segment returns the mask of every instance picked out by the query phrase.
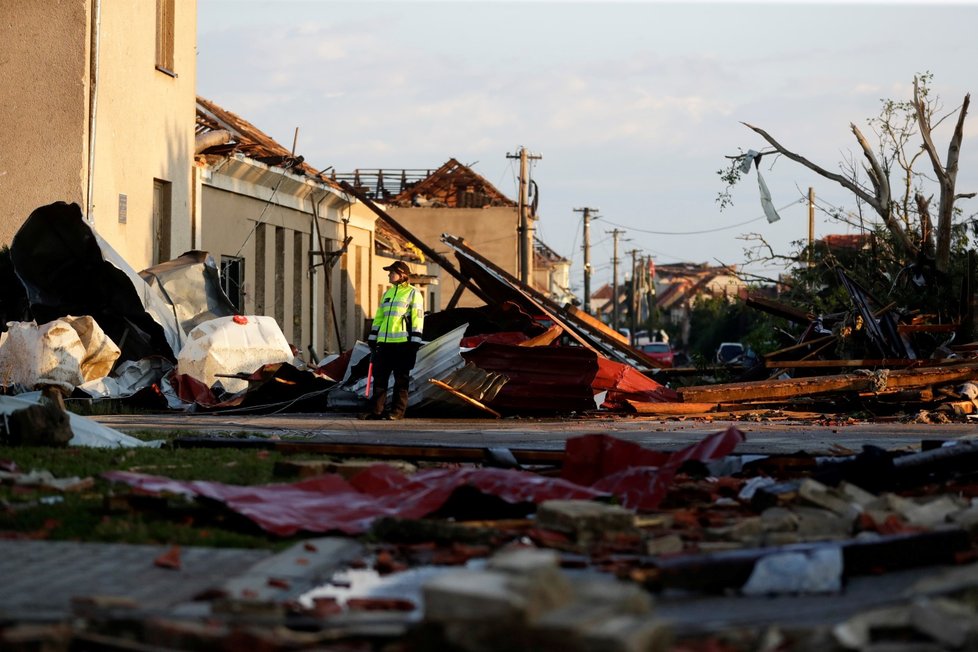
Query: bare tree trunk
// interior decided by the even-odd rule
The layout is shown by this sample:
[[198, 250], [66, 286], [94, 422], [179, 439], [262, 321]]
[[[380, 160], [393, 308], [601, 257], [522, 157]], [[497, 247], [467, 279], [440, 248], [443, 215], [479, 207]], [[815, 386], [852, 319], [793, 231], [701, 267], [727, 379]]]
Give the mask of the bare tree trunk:
[[914, 80], [914, 103], [918, 124], [924, 143], [924, 148], [927, 152], [940, 185], [940, 198], [938, 214], [935, 261], [935, 265], [938, 271], [947, 272], [950, 258], [950, 246], [954, 201], [959, 197], [973, 197], [974, 193], [958, 196], [954, 194], [960, 149], [963, 136], [963, 125], [970, 102], [970, 93], [965, 96], [948, 149], [946, 165], [942, 165], [931, 135], [931, 127], [925, 99], [921, 97], [918, 80]]
[[920, 227], [921, 231], [920, 238], [920, 249], [926, 255], [933, 257], [934, 255], [933, 225], [929, 213], [929, 200], [919, 193], [915, 194], [915, 200], [920, 221]]
[[869, 164], [867, 171], [873, 186], [874, 194], [870, 194], [863, 188], [844, 176], [829, 171], [787, 149], [761, 128], [745, 123], [741, 123], [760, 135], [777, 151], [788, 158], [804, 166], [823, 177], [836, 182], [870, 205], [881, 217], [885, 225], [889, 229], [908, 257], [915, 257], [919, 250], [898, 220], [893, 217], [892, 203], [888, 178], [868, 143], [854, 123], [850, 125], [851, 129], [862, 149], [863, 153]]

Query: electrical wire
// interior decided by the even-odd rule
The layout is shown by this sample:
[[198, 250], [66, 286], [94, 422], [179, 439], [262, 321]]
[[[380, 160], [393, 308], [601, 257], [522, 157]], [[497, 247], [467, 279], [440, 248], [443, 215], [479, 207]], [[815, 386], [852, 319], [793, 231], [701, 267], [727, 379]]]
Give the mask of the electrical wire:
[[[739, 223], [711, 229], [695, 231], [679, 232], [667, 232], [642, 229], [622, 224], [616, 223], [604, 217], [603, 218], [606, 223], [632, 231], [656, 235], [677, 235], [677, 236], [713, 233], [738, 227], [765, 219], [766, 215], [764, 215]], [[807, 199], [799, 199], [791, 202], [775, 210], [781, 211], [793, 205], [807, 201]]]

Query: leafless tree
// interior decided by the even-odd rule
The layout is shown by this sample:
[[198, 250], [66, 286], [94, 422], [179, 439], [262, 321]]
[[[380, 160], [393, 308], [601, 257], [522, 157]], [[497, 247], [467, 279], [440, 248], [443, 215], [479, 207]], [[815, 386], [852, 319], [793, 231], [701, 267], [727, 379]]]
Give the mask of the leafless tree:
[[[854, 122], [849, 125], [864, 159], [860, 167], [853, 160], [840, 167], [842, 173], [832, 172], [784, 146], [763, 128], [747, 123], [742, 123], [762, 137], [779, 154], [842, 186], [877, 213], [905, 259], [915, 259], [921, 256], [932, 258], [937, 270], [947, 272], [949, 266], [953, 217], [957, 200], [974, 197], [975, 192], [954, 194], [964, 123], [970, 103], [970, 94], [966, 94], [960, 107], [940, 117], [939, 100], [929, 97], [928, 84], [932, 76], [927, 73], [914, 77], [913, 101], [901, 103], [886, 99], [880, 116], [869, 121], [879, 139], [875, 149]], [[923, 182], [932, 178], [914, 166], [925, 152], [929, 159], [939, 191], [936, 229], [932, 224], [929, 212], [930, 199], [923, 190]], [[935, 128], [956, 113], [958, 118], [948, 145], [946, 159], [942, 162], [932, 135]], [[734, 156], [729, 169], [718, 172], [731, 188], [739, 179], [738, 166], [745, 155]], [[729, 192], [720, 194], [721, 208], [729, 203]], [[899, 170], [898, 188], [891, 187], [891, 178]], [[916, 149], [912, 144], [918, 136], [922, 142]], [[861, 179], [860, 169], [865, 172], [868, 184]]]

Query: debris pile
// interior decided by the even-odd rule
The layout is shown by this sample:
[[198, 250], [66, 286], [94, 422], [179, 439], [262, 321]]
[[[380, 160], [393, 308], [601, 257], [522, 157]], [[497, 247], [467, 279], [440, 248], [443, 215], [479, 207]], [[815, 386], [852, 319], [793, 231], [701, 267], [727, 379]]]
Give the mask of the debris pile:
[[[266, 649], [310, 649], [326, 644], [429, 650], [551, 649], [670, 650], [870, 650], [907, 639], [939, 649], [967, 649], [978, 641], [978, 614], [970, 597], [978, 584], [978, 489], [974, 472], [978, 446], [967, 439], [912, 451], [867, 447], [830, 456], [737, 454], [746, 436], [732, 427], [675, 452], [656, 451], [603, 434], [570, 438], [561, 456], [531, 470], [452, 463], [409, 466], [385, 464], [286, 465], [303, 479], [289, 484], [238, 486], [113, 470], [102, 477], [134, 492], [129, 509], [160, 509], [148, 496], [190, 500], [207, 509], [240, 514], [272, 536], [346, 535], [332, 540], [338, 566], [311, 574], [303, 568], [328, 539], [307, 539], [253, 578], [213, 588], [190, 618], [142, 618], [142, 605], [87, 605], [77, 621], [91, 635], [117, 636], [140, 622], [138, 640], [158, 643], [159, 626], [189, 646], [259, 637]], [[185, 550], [172, 546], [154, 552], [146, 562], [163, 572], [183, 572]], [[0, 480], [59, 486], [49, 478], [7, 467]], [[355, 591], [347, 577], [360, 568], [382, 581]], [[883, 577], [886, 591], [872, 587]]]
[[[36, 209], [17, 233], [10, 250], [10, 285], [24, 288], [24, 299], [2, 307], [10, 320], [0, 346], [0, 384], [8, 394], [54, 386], [66, 396], [84, 400], [121, 399], [154, 409], [281, 411], [363, 410], [369, 353], [364, 343], [315, 367], [306, 364], [286, 340], [276, 322], [269, 317], [238, 314], [222, 291], [214, 259], [205, 252], [193, 251], [136, 274], [82, 218], [79, 206], [58, 203]], [[629, 399], [651, 403], [676, 401], [676, 393], [645, 375], [651, 361], [608, 334], [607, 327], [591, 323], [531, 292], [453, 237], [445, 236], [461, 266], [491, 304], [477, 309], [449, 309], [426, 319], [425, 342], [412, 375], [411, 413], [490, 416], [582, 414], [599, 410], [630, 412]]]

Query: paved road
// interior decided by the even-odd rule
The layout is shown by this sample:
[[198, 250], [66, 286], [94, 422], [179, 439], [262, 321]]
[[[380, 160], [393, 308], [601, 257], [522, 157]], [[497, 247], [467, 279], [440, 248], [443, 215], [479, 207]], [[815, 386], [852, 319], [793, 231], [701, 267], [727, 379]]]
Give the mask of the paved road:
[[569, 419], [408, 419], [396, 422], [358, 421], [354, 415], [333, 413], [272, 415], [208, 414], [168, 414], [157, 415], [108, 415], [92, 417], [99, 422], [126, 433], [162, 431], [192, 434], [249, 434], [295, 438], [312, 441], [336, 443], [393, 444], [424, 446], [503, 447], [514, 449], [563, 450], [565, 439], [577, 435], [599, 433], [609, 434], [661, 450], [675, 450], [733, 425], [745, 433], [748, 439], [737, 452], [752, 454], [827, 453], [837, 445], [859, 451], [863, 444], [872, 444], [888, 449], [917, 448], [922, 440], [948, 440], [978, 435], [978, 424], [908, 424], [895, 422], [857, 423], [808, 423], [784, 420], [750, 421], [667, 420], [617, 416]]

